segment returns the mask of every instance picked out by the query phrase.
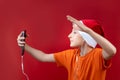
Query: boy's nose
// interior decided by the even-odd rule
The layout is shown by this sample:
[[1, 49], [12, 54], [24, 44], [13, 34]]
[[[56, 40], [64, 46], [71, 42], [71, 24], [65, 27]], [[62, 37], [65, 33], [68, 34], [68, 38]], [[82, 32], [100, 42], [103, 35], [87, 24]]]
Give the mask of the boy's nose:
[[68, 36], [68, 38], [71, 38], [71, 32]]

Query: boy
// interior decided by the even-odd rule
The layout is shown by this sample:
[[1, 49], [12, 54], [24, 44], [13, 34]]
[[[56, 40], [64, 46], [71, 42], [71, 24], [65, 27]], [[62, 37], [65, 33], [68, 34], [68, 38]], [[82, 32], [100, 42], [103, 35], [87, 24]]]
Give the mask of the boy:
[[[18, 40], [18, 44], [20, 47], [24, 46], [26, 51], [32, 55], [34, 57], [40, 61], [45, 62], [55, 62], [60, 66], [62, 66], [66, 68], [68, 72], [68, 80], [105, 80], [106, 72], [107, 68], [109, 68], [111, 64], [110, 59], [116, 54], [116, 50], [115, 46], [111, 44], [108, 40], [103, 37], [104, 35], [103, 31], [100, 25], [94, 20], [80, 20], [80, 21], [68, 15], [67, 18], [69, 21], [73, 23], [73, 27], [72, 31], [68, 36], [70, 40], [70, 47], [72, 47], [72, 49], [67, 50], [60, 52], [49, 54], [47, 54], [41, 51], [31, 47], [25, 43], [24, 38], [25, 40], [25, 37], [21, 37], [22, 33], [22, 31], [18, 37], [17, 42]], [[101, 48], [96, 48], [96, 45], [99, 44]]]

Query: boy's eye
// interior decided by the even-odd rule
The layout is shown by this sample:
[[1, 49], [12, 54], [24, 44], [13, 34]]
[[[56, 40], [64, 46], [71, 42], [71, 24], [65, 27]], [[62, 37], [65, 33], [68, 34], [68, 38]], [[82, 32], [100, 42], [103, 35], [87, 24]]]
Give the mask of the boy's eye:
[[75, 34], [78, 33], [74, 31], [73, 33]]

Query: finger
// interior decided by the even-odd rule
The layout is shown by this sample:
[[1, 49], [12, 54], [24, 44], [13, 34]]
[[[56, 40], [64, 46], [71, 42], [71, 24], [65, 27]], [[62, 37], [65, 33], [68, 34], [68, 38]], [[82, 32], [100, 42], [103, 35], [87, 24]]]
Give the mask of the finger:
[[69, 20], [71, 20], [71, 16], [68, 15], [67, 18]]
[[22, 36], [23, 32], [22, 30], [18, 36]]
[[24, 44], [18, 44], [18, 46], [23, 47], [26, 45]]
[[68, 15], [65, 17], [69, 18], [72, 16]]
[[26, 43], [22, 41], [18, 41], [18, 45], [20, 46], [24, 46], [25, 44]]
[[23, 36], [24, 32], [25, 31], [21, 31], [22, 32], [18, 35], [18, 39], [20, 37], [24, 37], [26, 36]]
[[25, 37], [21, 36], [23, 37], [19, 37], [16, 39], [25, 39]]
[[72, 17], [73, 16], [67, 15], [67, 18], [70, 19], [76, 19]]
[[25, 37], [18, 37], [17, 40], [24, 41], [25, 39]]
[[67, 18], [69, 21], [74, 23], [74, 22], [78, 20], [68, 15]]
[[18, 43], [18, 45], [25, 45], [25, 43]]
[[27, 42], [23, 41], [17, 41], [19, 45], [19, 42], [21, 44], [25, 44]]
[[24, 43], [26, 43], [25, 40], [17, 40], [18, 45], [20, 43], [26, 44]]
[[22, 32], [18, 35], [17, 39], [18, 38], [22, 37]]

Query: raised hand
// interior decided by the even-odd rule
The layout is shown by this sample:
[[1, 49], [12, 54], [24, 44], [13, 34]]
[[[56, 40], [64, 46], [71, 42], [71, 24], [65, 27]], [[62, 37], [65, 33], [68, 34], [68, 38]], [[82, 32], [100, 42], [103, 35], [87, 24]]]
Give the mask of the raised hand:
[[91, 28], [89, 28], [82, 23], [81, 24], [80, 20], [78, 20], [69, 15], [65, 16], [68, 18], [66, 19], [73, 23], [77, 25], [82, 31], [86, 32]]

